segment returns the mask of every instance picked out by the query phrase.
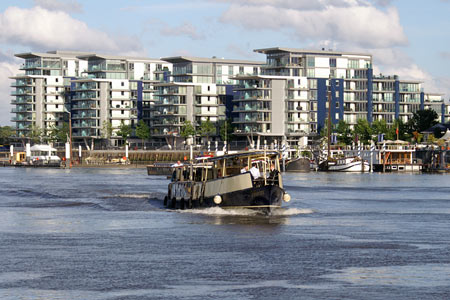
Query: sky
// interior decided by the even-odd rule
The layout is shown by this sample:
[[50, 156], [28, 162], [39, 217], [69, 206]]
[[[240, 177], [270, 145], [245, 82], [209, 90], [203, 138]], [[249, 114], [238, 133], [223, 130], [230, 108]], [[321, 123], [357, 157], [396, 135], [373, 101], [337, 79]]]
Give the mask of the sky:
[[266, 56], [252, 52], [255, 49], [270, 47], [285, 47], [317, 50], [322, 48], [344, 51], [369, 53], [373, 55], [375, 74], [399, 75], [401, 79], [422, 80], [425, 92], [442, 93], [447, 101], [450, 97], [450, 0], [210, 0], [124, 0], [27, 0], [17, 1], [1, 0], [0, 5], [0, 126], [11, 125], [11, 81], [8, 77], [22, 72], [19, 67], [23, 60], [15, 58], [13, 54], [33, 51], [68, 50], [91, 51], [99, 53], [157, 58], [184, 55], [203, 57], [218, 57], [264, 61]]

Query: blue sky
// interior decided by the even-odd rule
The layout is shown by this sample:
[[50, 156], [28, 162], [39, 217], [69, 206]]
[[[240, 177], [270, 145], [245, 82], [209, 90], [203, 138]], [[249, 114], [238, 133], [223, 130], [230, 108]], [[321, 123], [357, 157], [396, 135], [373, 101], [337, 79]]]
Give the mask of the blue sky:
[[128, 1], [42, 0], [12, 1], [2, 0], [0, 6], [0, 125], [11, 125], [10, 84], [8, 77], [18, 72], [19, 60], [14, 58], [13, 53], [36, 51], [45, 51], [58, 49], [95, 51], [102, 53], [145, 56], [155, 58], [179, 55], [264, 60], [264, 55], [253, 53], [253, 49], [276, 46], [313, 49], [328, 48], [345, 51], [366, 52], [374, 55], [375, 73], [396, 74], [405, 79], [423, 80], [425, 92], [441, 92], [448, 100], [450, 95], [450, 0], [407, 1], [401, 0], [200, 0], [151, 1], [139, 0]]

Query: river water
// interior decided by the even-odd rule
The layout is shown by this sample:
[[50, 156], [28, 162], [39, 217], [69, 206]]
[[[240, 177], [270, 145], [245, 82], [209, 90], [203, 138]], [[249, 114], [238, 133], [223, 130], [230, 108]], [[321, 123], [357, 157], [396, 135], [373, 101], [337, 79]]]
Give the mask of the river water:
[[228, 211], [212, 209], [179, 212], [163, 209], [162, 202], [168, 182], [164, 177], [148, 177], [144, 169], [44, 169], [0, 168], [0, 299], [52, 300], [57, 299], [255, 299], [449, 299], [450, 292], [450, 177], [445, 175], [381, 174], [336, 174], [316, 173], [283, 175], [285, 186], [293, 200], [274, 216], [255, 215], [250, 211]]

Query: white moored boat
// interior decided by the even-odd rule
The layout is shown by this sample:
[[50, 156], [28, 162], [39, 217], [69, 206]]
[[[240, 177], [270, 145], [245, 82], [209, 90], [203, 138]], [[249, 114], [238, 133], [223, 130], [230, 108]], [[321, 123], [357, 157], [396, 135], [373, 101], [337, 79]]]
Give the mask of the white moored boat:
[[369, 172], [370, 170], [370, 166], [368, 162], [367, 161], [363, 161], [358, 157], [345, 157], [347, 158], [332, 159], [328, 161], [328, 167], [327, 171], [348, 172]]
[[35, 145], [30, 148], [31, 154], [30, 159], [30, 163], [34, 165], [58, 165], [61, 163], [61, 159], [55, 154], [57, 150], [49, 145], [39, 144], [41, 145]]

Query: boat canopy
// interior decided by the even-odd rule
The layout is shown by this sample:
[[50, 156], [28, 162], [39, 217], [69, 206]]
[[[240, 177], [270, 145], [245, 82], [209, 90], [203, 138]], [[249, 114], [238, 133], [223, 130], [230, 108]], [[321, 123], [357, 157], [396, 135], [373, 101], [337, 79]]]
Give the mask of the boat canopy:
[[199, 160], [206, 162], [214, 162], [222, 160], [245, 158], [256, 159], [266, 156], [267, 157], [274, 157], [279, 155], [279, 152], [275, 151], [265, 151], [260, 150], [256, 151], [240, 152], [239, 153], [223, 155], [222, 156], [208, 157], [201, 157], [196, 159]]
[[46, 152], [50, 151], [54, 152], [52, 151], [57, 151], [57, 150], [49, 145], [35, 145], [30, 148], [31, 151], [41, 151]]

